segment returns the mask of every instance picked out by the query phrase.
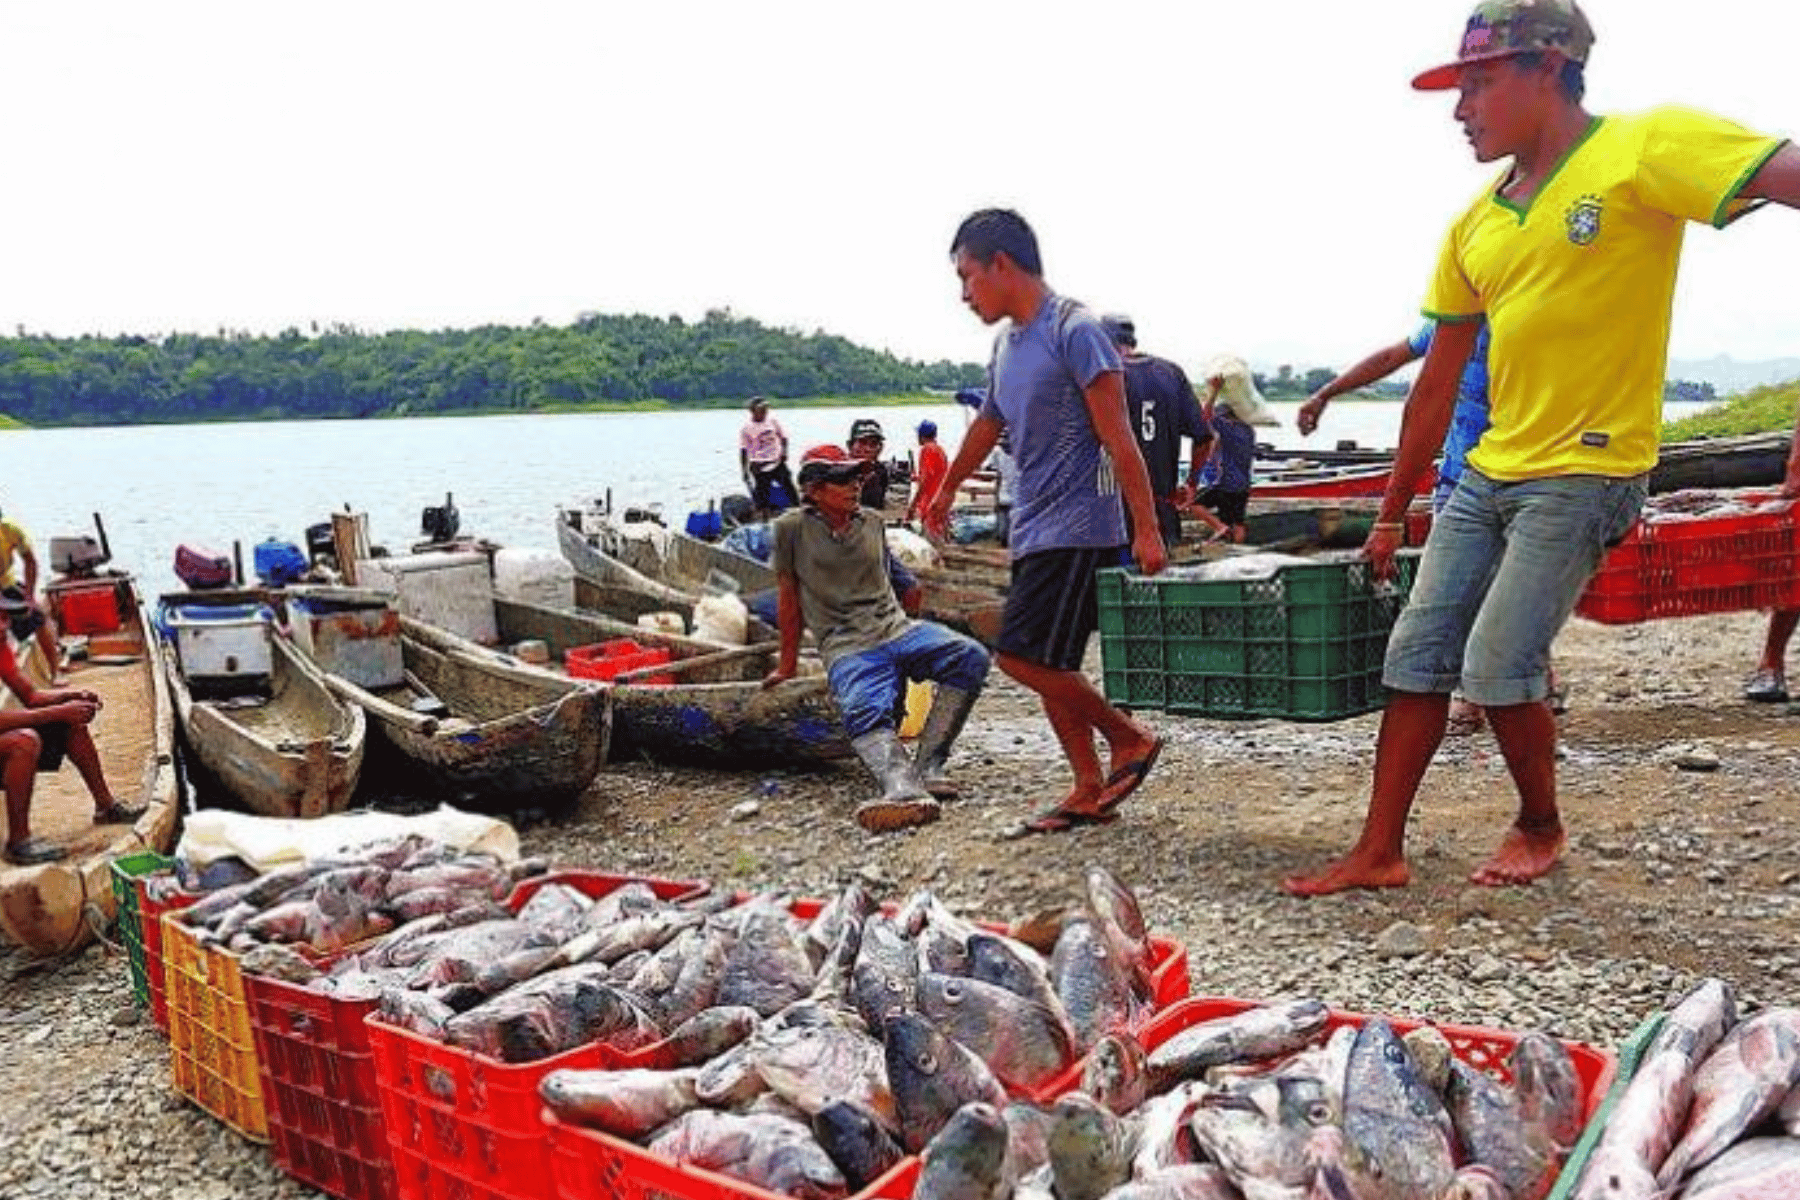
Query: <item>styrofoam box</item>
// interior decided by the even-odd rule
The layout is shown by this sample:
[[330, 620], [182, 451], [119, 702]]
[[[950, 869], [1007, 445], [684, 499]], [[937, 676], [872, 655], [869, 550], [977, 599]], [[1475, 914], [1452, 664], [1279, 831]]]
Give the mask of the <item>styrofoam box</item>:
[[243, 606], [244, 611], [191, 616], [179, 610], [169, 614], [167, 621], [174, 633], [178, 658], [183, 672], [190, 682], [246, 680], [270, 676], [272, 669], [269, 623], [261, 612], [250, 606]]
[[574, 569], [559, 553], [529, 548], [505, 548], [496, 552], [493, 561], [494, 588], [502, 596], [545, 606], [563, 608], [573, 607], [575, 602]]
[[400, 613], [481, 644], [494, 644], [498, 635], [492, 596], [492, 583], [487, 556], [480, 552], [440, 552], [357, 560], [357, 576], [360, 586], [396, 595]]

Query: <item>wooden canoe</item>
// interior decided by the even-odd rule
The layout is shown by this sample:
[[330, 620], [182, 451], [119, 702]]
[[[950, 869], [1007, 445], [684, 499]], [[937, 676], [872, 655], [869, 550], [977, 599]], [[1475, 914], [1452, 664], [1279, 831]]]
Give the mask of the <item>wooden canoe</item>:
[[570, 649], [621, 638], [668, 650], [674, 663], [693, 662], [694, 667], [670, 671], [673, 682], [605, 683], [611, 699], [611, 755], [613, 759], [640, 758], [661, 764], [730, 769], [820, 766], [850, 757], [851, 749], [843, 732], [840, 715], [823, 674], [804, 675], [770, 690], [761, 686], [779, 646], [772, 640], [726, 652], [710, 642], [645, 629], [592, 611], [548, 607], [495, 596], [496, 620], [503, 642], [542, 640], [555, 661], [562, 662]]
[[[266, 687], [251, 693], [214, 699], [196, 699], [182, 670], [176, 646], [165, 639], [161, 648], [164, 669], [187, 745], [200, 766], [234, 799], [255, 814], [277, 817], [314, 817], [347, 809], [362, 771], [367, 725], [364, 711], [332, 692], [318, 668], [287, 639], [270, 631], [271, 671]], [[207, 603], [212, 597], [188, 593], [163, 597], [165, 604]]]
[[535, 666], [402, 615], [399, 624], [407, 680], [402, 686], [369, 690], [329, 672], [324, 678], [332, 690], [364, 711], [383, 748], [390, 752], [388, 766], [404, 773], [403, 788], [460, 806], [500, 811], [568, 802], [585, 790], [607, 758], [610, 726], [609, 697], [602, 689]]
[[[111, 582], [123, 629], [89, 636], [89, 658], [70, 669], [70, 686], [98, 693], [104, 708], [91, 727], [109, 786], [119, 804], [148, 806], [134, 826], [93, 824], [94, 803], [72, 762], [55, 772], [37, 775], [31, 810], [33, 834], [68, 848], [70, 856], [59, 862], [22, 868], [0, 863], [0, 925], [10, 940], [38, 954], [61, 953], [81, 945], [91, 936], [89, 909], [102, 922], [116, 915], [109, 866], [119, 856], [149, 850], [166, 853], [172, 846], [178, 815], [174, 709], [154, 651], [154, 638], [133, 578], [120, 572], [90, 579], [53, 581], [45, 589], [52, 613], [61, 628], [61, 600], [70, 590], [88, 591], [103, 581]], [[51, 676], [33, 642], [16, 648], [22, 665], [41, 687]]]

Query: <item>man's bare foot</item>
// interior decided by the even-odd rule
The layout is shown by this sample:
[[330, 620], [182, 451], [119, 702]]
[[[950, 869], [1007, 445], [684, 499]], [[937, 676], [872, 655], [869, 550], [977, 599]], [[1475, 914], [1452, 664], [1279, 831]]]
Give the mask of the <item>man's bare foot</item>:
[[1347, 890], [1404, 887], [1410, 883], [1410, 870], [1405, 860], [1383, 861], [1356, 851], [1313, 873], [1287, 877], [1281, 884], [1282, 890], [1293, 896], [1305, 898], [1332, 894]]
[[1479, 886], [1514, 886], [1526, 884], [1546, 874], [1556, 866], [1566, 845], [1566, 835], [1559, 822], [1541, 829], [1527, 829], [1516, 824], [1509, 829], [1500, 846], [1489, 860], [1470, 876], [1470, 881]]

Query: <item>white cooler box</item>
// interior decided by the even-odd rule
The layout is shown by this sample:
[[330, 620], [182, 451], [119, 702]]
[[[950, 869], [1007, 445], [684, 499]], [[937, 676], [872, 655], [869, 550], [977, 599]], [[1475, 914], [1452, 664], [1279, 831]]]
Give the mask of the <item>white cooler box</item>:
[[297, 646], [325, 671], [366, 689], [393, 687], [404, 682], [404, 666], [397, 609], [393, 597], [375, 592], [339, 589], [328, 595], [311, 595], [298, 588], [289, 592], [288, 607], [293, 637]]
[[271, 630], [268, 610], [258, 604], [232, 605], [182, 605], [166, 613], [165, 621], [172, 632], [181, 669], [190, 687], [198, 690], [244, 687], [267, 683], [272, 671]]
[[396, 596], [400, 613], [482, 644], [492, 645], [498, 638], [492, 595], [492, 581], [487, 555], [480, 552], [442, 552], [357, 560], [357, 578], [361, 586]]

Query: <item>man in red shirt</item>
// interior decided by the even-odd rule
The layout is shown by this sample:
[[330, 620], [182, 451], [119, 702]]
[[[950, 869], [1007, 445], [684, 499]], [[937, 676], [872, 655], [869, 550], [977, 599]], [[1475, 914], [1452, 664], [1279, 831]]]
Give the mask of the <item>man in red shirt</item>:
[[904, 518], [909, 521], [922, 514], [924, 508], [931, 500], [948, 471], [947, 454], [937, 441], [937, 427], [932, 420], [923, 420], [917, 427], [919, 447], [916, 475], [916, 488]]

